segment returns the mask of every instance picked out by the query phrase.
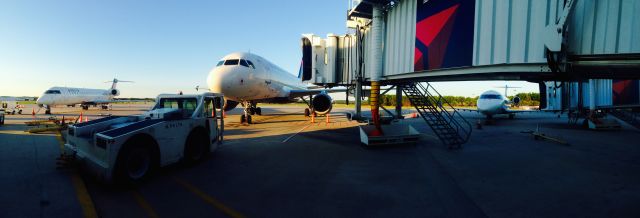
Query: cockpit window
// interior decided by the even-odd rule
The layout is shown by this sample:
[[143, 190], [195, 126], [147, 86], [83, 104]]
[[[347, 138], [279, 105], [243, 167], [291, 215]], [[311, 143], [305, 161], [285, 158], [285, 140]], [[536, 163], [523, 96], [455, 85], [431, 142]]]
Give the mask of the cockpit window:
[[240, 60], [240, 65], [247, 67], [249, 67], [249, 66], [245, 60], [243, 59]]
[[224, 64], [224, 62], [226, 61], [222, 60], [218, 62], [216, 66], [220, 66]]
[[61, 91], [59, 90], [49, 90], [44, 93], [46, 94], [61, 94]]
[[255, 69], [255, 67], [253, 63], [249, 60], [246, 60], [246, 61], [249, 66], [250, 67], [254, 69]]
[[480, 99], [501, 99], [501, 96], [500, 95], [490, 94], [484, 94], [486, 95], [482, 95], [481, 94]]
[[238, 65], [239, 61], [238, 59], [228, 59], [230, 60], [226, 60], [224, 64], [225, 65]]

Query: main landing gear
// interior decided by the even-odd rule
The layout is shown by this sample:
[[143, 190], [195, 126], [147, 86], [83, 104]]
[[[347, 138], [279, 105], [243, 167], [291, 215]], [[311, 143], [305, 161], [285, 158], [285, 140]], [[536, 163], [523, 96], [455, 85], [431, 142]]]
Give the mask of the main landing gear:
[[261, 115], [261, 108], [259, 107], [257, 107], [257, 103], [251, 102], [243, 102], [242, 104], [244, 108], [244, 112], [240, 117], [241, 120], [239, 121], [242, 123], [252, 124], [252, 115]]
[[313, 114], [315, 116], [317, 116], [317, 114], [313, 109], [311, 104], [309, 103], [313, 101], [313, 96], [309, 96], [309, 101], [308, 101], [303, 97], [301, 97], [302, 101], [307, 105], [307, 108], [305, 108], [304, 115], [305, 117], [309, 117]]

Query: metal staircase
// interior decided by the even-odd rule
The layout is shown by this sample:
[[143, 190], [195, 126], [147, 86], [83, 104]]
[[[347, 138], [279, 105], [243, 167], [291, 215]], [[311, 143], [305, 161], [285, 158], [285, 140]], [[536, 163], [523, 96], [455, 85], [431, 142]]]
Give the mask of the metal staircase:
[[412, 104], [420, 115], [431, 128], [442, 142], [451, 149], [456, 148], [460, 148], [462, 144], [467, 142], [470, 136], [472, 128], [471, 124], [456, 110], [427, 82], [425, 87], [422, 83], [407, 83], [399, 85]]

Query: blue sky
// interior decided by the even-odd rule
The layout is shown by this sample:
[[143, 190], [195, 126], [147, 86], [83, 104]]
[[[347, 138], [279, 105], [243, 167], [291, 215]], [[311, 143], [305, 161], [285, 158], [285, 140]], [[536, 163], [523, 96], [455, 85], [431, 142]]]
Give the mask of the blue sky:
[[[158, 93], [193, 92], [196, 85], [205, 85], [206, 76], [219, 58], [234, 51], [250, 51], [266, 58], [292, 73], [297, 73], [300, 59], [300, 38], [302, 33], [314, 33], [323, 37], [328, 33], [344, 34], [347, 0], [307, 1], [172, 1], [127, 1], [69, 0], [47, 1], [9, 0], [0, 2], [0, 82], [0, 96], [37, 96], [51, 86], [60, 86], [98, 88], [108, 88], [109, 84], [102, 83], [115, 77], [124, 80], [132, 80], [137, 83], [119, 85], [123, 97], [155, 97]], [[537, 83], [493, 81], [489, 82], [452, 82], [435, 84], [443, 95], [477, 95], [483, 90], [506, 84], [523, 87], [518, 92], [530, 91], [537, 92]]]

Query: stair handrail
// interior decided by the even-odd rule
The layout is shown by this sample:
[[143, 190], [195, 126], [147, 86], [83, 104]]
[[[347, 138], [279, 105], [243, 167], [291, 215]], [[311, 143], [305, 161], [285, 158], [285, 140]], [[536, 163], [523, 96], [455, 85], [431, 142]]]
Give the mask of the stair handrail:
[[[463, 139], [463, 143], [467, 142], [470, 136], [472, 129], [472, 125], [459, 113], [457, 109], [450, 104], [430, 83], [426, 82], [427, 86], [428, 87], [424, 87], [420, 82], [417, 82], [416, 85], [424, 94], [433, 99], [435, 99], [431, 91], [435, 94], [438, 95], [437, 102], [434, 102], [436, 107], [440, 108], [446, 115], [448, 119], [446, 121], [454, 124], [457, 133], [462, 133], [461, 138]], [[445, 105], [452, 109], [453, 112], [451, 113], [444, 107]], [[465, 127], [457, 120], [460, 119], [464, 122]]]

